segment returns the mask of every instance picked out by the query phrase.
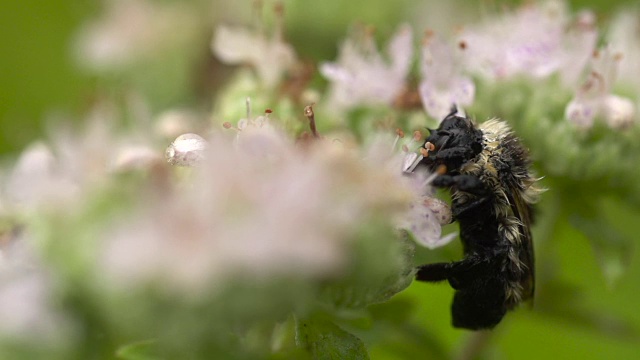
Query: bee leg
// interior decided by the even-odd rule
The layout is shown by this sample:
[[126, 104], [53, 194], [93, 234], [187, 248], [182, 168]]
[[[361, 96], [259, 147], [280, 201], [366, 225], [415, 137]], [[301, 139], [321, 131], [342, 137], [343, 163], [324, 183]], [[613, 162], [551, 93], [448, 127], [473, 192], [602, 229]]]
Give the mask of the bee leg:
[[482, 258], [475, 256], [469, 256], [459, 261], [447, 263], [436, 263], [419, 266], [416, 275], [416, 281], [435, 282], [449, 280], [453, 288], [458, 288], [457, 285], [462, 286], [467, 282], [468, 278], [473, 277], [473, 272], [484, 269], [486, 262]]
[[485, 203], [490, 199], [486, 195], [475, 200], [468, 203], [466, 203], [462, 205], [457, 205], [452, 208], [452, 219], [459, 219], [460, 216], [463, 215], [469, 211]]
[[489, 267], [489, 263], [488, 259], [477, 256], [470, 256], [458, 261], [450, 264], [450, 273], [449, 282], [452, 287], [457, 290], [467, 287], [476, 279], [478, 274], [485, 273]]
[[480, 179], [476, 176], [463, 174], [464, 175], [448, 175], [439, 175], [432, 181], [432, 185], [436, 187], [451, 187], [461, 191], [467, 192], [476, 195], [484, 195], [487, 193], [487, 189]]
[[447, 280], [449, 278], [451, 271], [450, 272], [451, 263], [435, 263], [423, 265], [418, 267], [418, 270], [414, 278], [419, 281], [430, 282], [437, 282]]
[[457, 163], [461, 164], [466, 161], [466, 159], [472, 158], [474, 155], [473, 151], [470, 147], [466, 146], [460, 146], [458, 147], [453, 147], [441, 150], [439, 150], [435, 157], [437, 161], [438, 160], [448, 163]]

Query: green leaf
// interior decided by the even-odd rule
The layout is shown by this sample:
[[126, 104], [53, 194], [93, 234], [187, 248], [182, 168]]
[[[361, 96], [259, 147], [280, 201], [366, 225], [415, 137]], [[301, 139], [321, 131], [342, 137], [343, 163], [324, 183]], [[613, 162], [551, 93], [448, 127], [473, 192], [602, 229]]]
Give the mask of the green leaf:
[[125, 345], [119, 348], [116, 352], [116, 358], [126, 360], [156, 360], [161, 359], [154, 352], [154, 346], [156, 342], [155, 340], [145, 340]]
[[298, 321], [297, 326], [296, 341], [298, 345], [307, 349], [311, 353], [313, 360], [340, 360], [344, 359], [361, 360], [370, 359], [363, 342], [359, 338], [337, 326], [332, 321], [316, 316], [315, 318]]

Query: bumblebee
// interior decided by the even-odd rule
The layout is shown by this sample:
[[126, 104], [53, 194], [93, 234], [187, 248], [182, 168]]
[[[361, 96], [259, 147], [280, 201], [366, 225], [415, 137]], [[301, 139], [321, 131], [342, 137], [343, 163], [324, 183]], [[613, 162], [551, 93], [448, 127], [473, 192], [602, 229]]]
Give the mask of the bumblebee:
[[532, 207], [542, 190], [535, 185], [537, 180], [530, 171], [530, 161], [527, 150], [505, 122], [493, 119], [478, 125], [465, 116], [459, 116], [454, 107], [437, 129], [431, 131], [421, 149], [422, 157], [417, 166], [424, 166], [439, 174], [432, 182], [432, 186], [450, 189], [452, 196], [452, 210], [453, 220], [459, 223], [461, 241], [463, 246], [464, 258], [456, 262], [427, 264], [417, 268], [416, 280], [428, 282], [448, 281], [455, 293], [451, 309], [453, 326], [472, 330], [489, 329], [498, 324], [506, 313], [522, 302], [533, 298], [535, 285], [534, 272], [534, 253], [530, 226], [532, 222]]

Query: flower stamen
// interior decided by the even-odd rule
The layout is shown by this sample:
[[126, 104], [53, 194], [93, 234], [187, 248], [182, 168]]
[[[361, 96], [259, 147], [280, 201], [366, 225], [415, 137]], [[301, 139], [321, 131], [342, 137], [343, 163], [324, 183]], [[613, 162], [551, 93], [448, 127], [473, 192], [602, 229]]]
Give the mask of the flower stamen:
[[316, 104], [310, 104], [304, 108], [304, 112], [305, 118], [306, 116], [309, 121], [309, 123], [310, 129], [314, 138], [320, 138], [320, 136], [317, 130], [316, 125], [314, 113], [312, 107], [312, 106]]

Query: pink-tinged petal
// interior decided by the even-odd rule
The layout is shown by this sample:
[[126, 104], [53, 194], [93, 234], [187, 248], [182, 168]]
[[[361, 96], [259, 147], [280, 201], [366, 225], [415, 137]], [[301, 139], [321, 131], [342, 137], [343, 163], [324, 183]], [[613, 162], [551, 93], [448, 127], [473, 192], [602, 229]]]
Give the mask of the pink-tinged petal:
[[588, 63], [597, 45], [598, 35], [596, 24], [595, 14], [589, 11], [584, 10], [578, 14], [576, 19], [567, 32], [564, 39], [564, 53], [560, 70], [560, 74], [563, 84], [568, 87], [575, 86]]
[[419, 86], [419, 92], [426, 112], [432, 117], [439, 120], [445, 117], [449, 112], [452, 105], [468, 106], [472, 104], [475, 96], [475, 86], [472, 80], [463, 74], [461, 65], [463, 46], [449, 44], [432, 34], [425, 42], [423, 49], [422, 66], [422, 72], [423, 78]]
[[389, 43], [387, 51], [391, 58], [391, 66], [394, 72], [404, 77], [410, 69], [413, 56], [413, 36], [411, 28], [409, 25], [402, 25]]
[[453, 90], [453, 98], [456, 104], [466, 106], [470, 105], [473, 103], [475, 96], [475, 85], [471, 79], [466, 77], [461, 77], [455, 80]]
[[603, 105], [604, 119], [611, 128], [618, 129], [626, 128], [632, 125], [635, 120], [635, 106], [630, 99], [625, 98], [614, 95], [610, 95], [606, 97]]
[[452, 214], [451, 209], [447, 203], [437, 198], [425, 196], [423, 199], [423, 205], [429, 209], [430, 209], [436, 219], [441, 226], [443, 226], [451, 223], [452, 219]]
[[609, 30], [607, 39], [611, 48], [623, 55], [619, 62], [618, 71], [619, 76], [618, 82], [625, 85], [639, 90], [637, 79], [640, 79], [640, 41], [638, 41], [638, 34], [640, 34], [640, 10], [636, 8], [635, 10], [626, 9], [617, 14], [611, 22], [611, 25]]
[[412, 233], [414, 237], [419, 244], [428, 248], [433, 249], [444, 245], [451, 241], [455, 236], [455, 234], [442, 237], [440, 222], [435, 214], [431, 210], [431, 209], [423, 204], [417, 203], [410, 211], [407, 218], [408, 224], [404, 228]]
[[366, 32], [353, 35], [341, 44], [337, 61], [329, 63], [323, 63], [320, 67], [321, 74], [330, 80], [329, 95], [329, 108], [341, 110], [360, 105], [384, 104], [391, 105], [403, 89], [406, 76], [410, 69], [412, 57], [412, 35], [408, 27], [402, 26], [388, 45], [390, 62], [385, 61], [379, 52], [370, 33]]
[[219, 26], [215, 32], [212, 47], [213, 52], [223, 63], [228, 64], [253, 63], [259, 58], [260, 43], [264, 41], [247, 29], [243, 28], [232, 28], [225, 26]]
[[560, 71], [562, 78], [571, 79], [574, 83], [593, 49], [597, 34], [588, 13], [582, 13], [573, 24], [563, 3], [550, 1], [520, 7], [515, 11], [505, 13], [488, 19], [478, 25], [465, 27], [459, 37], [466, 45], [465, 57], [467, 69], [487, 78], [499, 79], [522, 75], [538, 78], [544, 78]]
[[419, 91], [425, 111], [434, 119], [443, 119], [449, 112], [453, 103], [451, 101], [451, 97], [448, 90], [443, 91], [435, 88], [426, 82], [422, 82], [419, 87]]
[[593, 126], [595, 116], [598, 114], [600, 105], [599, 106], [599, 102], [589, 102], [579, 101], [574, 99], [566, 106], [565, 111], [565, 116], [567, 120], [576, 126], [580, 128], [587, 129]]
[[467, 78], [460, 78], [453, 81], [450, 88], [445, 88], [441, 89], [433, 87], [429, 82], [423, 81], [419, 86], [419, 91], [425, 111], [433, 118], [439, 120], [443, 119], [450, 111], [452, 105], [461, 106], [466, 106], [472, 104], [475, 94], [475, 86], [471, 80]]
[[211, 45], [213, 53], [224, 63], [232, 65], [247, 64], [251, 65], [256, 71], [259, 77], [267, 88], [271, 88], [278, 84], [284, 73], [294, 65], [296, 61], [296, 55], [292, 46], [282, 41], [277, 37], [270, 39], [266, 38], [263, 34], [252, 32], [244, 28], [233, 28], [225, 26], [220, 26], [215, 31], [214, 38]]

